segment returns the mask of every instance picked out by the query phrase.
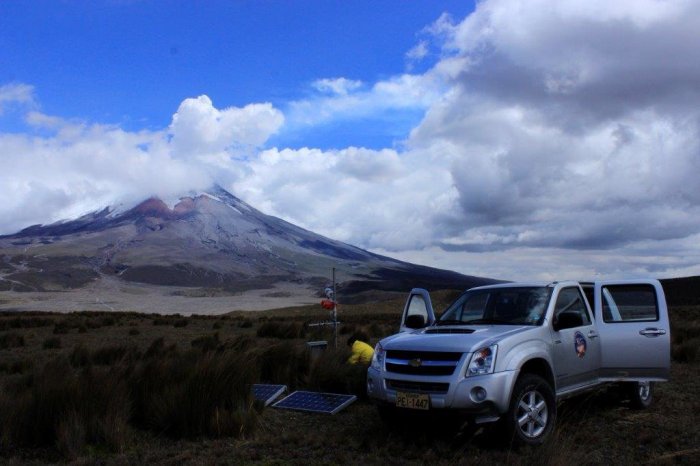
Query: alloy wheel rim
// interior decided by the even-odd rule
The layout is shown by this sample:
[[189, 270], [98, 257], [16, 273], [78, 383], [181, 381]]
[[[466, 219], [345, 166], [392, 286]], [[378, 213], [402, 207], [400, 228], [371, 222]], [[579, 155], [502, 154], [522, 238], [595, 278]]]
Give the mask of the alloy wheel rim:
[[523, 394], [518, 403], [518, 407], [516, 417], [520, 431], [527, 438], [535, 438], [541, 435], [547, 427], [548, 417], [548, 410], [546, 401], [542, 394], [536, 390], [532, 390]]
[[649, 398], [650, 394], [650, 383], [648, 382], [640, 382], [638, 386], [638, 390], [639, 396], [642, 400], [646, 400]]

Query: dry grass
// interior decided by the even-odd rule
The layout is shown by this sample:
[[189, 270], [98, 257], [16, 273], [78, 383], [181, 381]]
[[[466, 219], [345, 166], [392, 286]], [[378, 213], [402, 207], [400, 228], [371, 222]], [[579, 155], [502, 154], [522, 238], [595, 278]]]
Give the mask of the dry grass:
[[[291, 387], [364, 395], [364, 368], [345, 364], [348, 353], [344, 343], [349, 333], [364, 332], [372, 343], [394, 331], [404, 303], [397, 301], [375, 306], [362, 305], [341, 307], [340, 349], [329, 349], [313, 362], [306, 346], [306, 339], [333, 340], [329, 327], [299, 332], [310, 321], [327, 319], [326, 313], [312, 306], [262, 314], [191, 318], [130, 314], [82, 313], [65, 315], [43, 314], [0, 314], [0, 462], [50, 462], [72, 460], [82, 463], [128, 463], [341, 464], [345, 463], [390, 464], [443, 464], [466, 463], [495, 464], [570, 464], [574, 462], [624, 464], [652, 462], [695, 464], [699, 457], [700, 431], [696, 419], [700, 418], [700, 365], [697, 357], [700, 322], [700, 307], [681, 307], [672, 309], [673, 362], [671, 383], [657, 385], [656, 402], [648, 411], [631, 411], [617, 391], [608, 390], [564, 402], [560, 407], [559, 424], [550, 443], [539, 449], [504, 450], [487, 428], [473, 432], [441, 420], [413, 423], [396, 430], [385, 427], [373, 406], [363, 399], [333, 417], [255, 407], [250, 398], [249, 385], [255, 382], [283, 383]], [[45, 342], [59, 339], [60, 345]]]

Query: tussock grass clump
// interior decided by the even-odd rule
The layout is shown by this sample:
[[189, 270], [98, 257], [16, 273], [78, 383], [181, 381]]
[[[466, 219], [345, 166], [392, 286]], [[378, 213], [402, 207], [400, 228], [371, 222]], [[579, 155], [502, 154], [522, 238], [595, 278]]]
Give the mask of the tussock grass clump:
[[49, 326], [53, 323], [52, 319], [35, 316], [30, 317], [17, 317], [10, 319], [6, 319], [0, 320], [0, 330], [36, 328], [41, 327]]
[[220, 342], [218, 332], [211, 335], [206, 335], [195, 338], [191, 342], [192, 347], [201, 349], [202, 352], [207, 352], [216, 350], [219, 346]]
[[253, 325], [253, 321], [250, 319], [244, 319], [240, 321], [239, 321], [237, 325], [240, 328], [251, 328]]
[[44, 340], [42, 346], [45, 349], [56, 349], [61, 348], [61, 339], [58, 337], [51, 337]]
[[105, 316], [100, 319], [100, 322], [101, 326], [106, 327], [117, 325], [118, 321], [115, 317], [111, 316]]
[[231, 352], [221, 353], [207, 353], [189, 352], [184, 354], [172, 353], [156, 359], [148, 360], [138, 366], [131, 377], [132, 392], [134, 396], [134, 421], [136, 425], [164, 433], [174, 438], [208, 436], [244, 436], [252, 433], [257, 425], [258, 415], [253, 406], [251, 387], [257, 378], [257, 371], [246, 355]]
[[91, 365], [91, 352], [84, 346], [78, 343], [73, 349], [69, 356], [69, 361], [73, 367], [85, 367]]
[[69, 362], [73, 367], [80, 368], [89, 367], [93, 365], [104, 366], [112, 366], [118, 364], [126, 365], [135, 363], [141, 358], [141, 354], [136, 347], [120, 345], [116, 346], [105, 346], [91, 351], [81, 344], [77, 344], [73, 349], [68, 357]]
[[8, 332], [0, 336], [0, 349], [7, 349], [12, 348], [21, 347], [25, 345], [25, 340], [23, 335], [16, 332]]
[[263, 337], [283, 339], [288, 339], [303, 338], [306, 333], [304, 326], [301, 322], [283, 322], [269, 321], [264, 323], [258, 328], [256, 333], [258, 337]]
[[26, 372], [31, 369], [33, 365], [32, 361], [25, 359], [20, 359], [20, 360], [0, 362], [0, 371], [9, 374], [21, 374]]
[[366, 378], [367, 366], [362, 364], [351, 365], [346, 362], [350, 356], [350, 351], [348, 347], [342, 348], [334, 349], [328, 348], [314, 361], [310, 368], [307, 384], [310, 389], [328, 392], [353, 394], [361, 398], [366, 398]]
[[174, 343], [167, 347], [165, 345], [165, 341], [163, 337], [160, 337], [152, 341], [144, 354], [143, 359], [147, 359], [156, 358], [160, 356], [165, 353], [172, 352], [176, 352], [176, 346]]
[[65, 321], [63, 321], [55, 323], [53, 331], [54, 334], [65, 334], [69, 333], [71, 327], [70, 323], [69, 323]]
[[285, 384], [292, 390], [296, 389], [305, 385], [306, 379], [310, 366], [310, 355], [305, 347], [288, 342], [284, 342], [250, 351], [250, 355], [256, 359], [260, 374], [260, 382], [265, 383]]
[[132, 362], [140, 359], [140, 354], [136, 347], [120, 345], [118, 346], [108, 346], [96, 349], [91, 355], [91, 363], [98, 365], [113, 365], [119, 362]]
[[672, 359], [677, 362], [690, 363], [697, 361], [698, 351], [700, 347], [700, 338], [695, 338], [686, 340], [679, 344], [672, 344]]
[[66, 358], [58, 358], [13, 384], [6, 386], [0, 397], [0, 438], [3, 448], [24, 447], [55, 447], [68, 458], [76, 457], [87, 444], [98, 444], [106, 446], [115, 451], [122, 450], [126, 442], [127, 422], [130, 410], [126, 387], [120, 379], [107, 371], [75, 371]]
[[186, 327], [189, 323], [189, 320], [186, 318], [182, 318], [175, 321], [174, 320], [173, 327], [178, 328]]
[[174, 321], [174, 320], [169, 318], [163, 317], [157, 317], [152, 320], [153, 325], [156, 326], [166, 326], [173, 325]]
[[218, 349], [222, 351], [231, 350], [236, 351], [242, 353], [246, 353], [253, 349], [258, 345], [258, 341], [253, 336], [247, 335], [240, 335], [232, 339], [228, 340], [220, 345]]

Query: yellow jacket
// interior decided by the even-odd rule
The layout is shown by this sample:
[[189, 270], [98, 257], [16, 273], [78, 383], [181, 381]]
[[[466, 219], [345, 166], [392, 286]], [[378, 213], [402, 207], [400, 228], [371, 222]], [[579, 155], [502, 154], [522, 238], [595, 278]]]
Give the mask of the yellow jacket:
[[352, 353], [348, 360], [348, 363], [353, 364], [361, 363], [366, 365], [370, 365], [374, 351], [372, 347], [366, 343], [359, 340], [357, 340], [352, 344], [351, 351]]

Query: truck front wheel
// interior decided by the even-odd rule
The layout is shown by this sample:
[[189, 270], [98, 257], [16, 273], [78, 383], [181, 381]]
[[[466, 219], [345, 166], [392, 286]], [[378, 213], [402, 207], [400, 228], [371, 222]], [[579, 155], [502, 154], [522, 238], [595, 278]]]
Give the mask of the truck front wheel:
[[654, 385], [650, 382], [630, 382], [626, 384], [632, 408], [637, 409], [645, 409], [652, 405], [653, 399], [653, 391]]
[[508, 411], [503, 421], [507, 437], [511, 443], [527, 445], [538, 445], [544, 443], [554, 428], [556, 416], [556, 405], [555, 396], [552, 388], [546, 380], [534, 374], [523, 374], [516, 382]]

